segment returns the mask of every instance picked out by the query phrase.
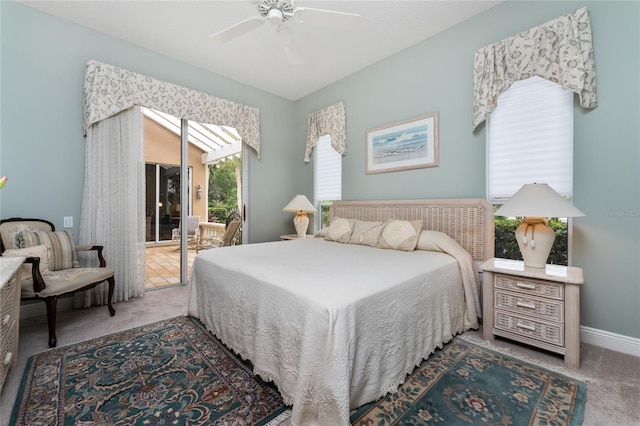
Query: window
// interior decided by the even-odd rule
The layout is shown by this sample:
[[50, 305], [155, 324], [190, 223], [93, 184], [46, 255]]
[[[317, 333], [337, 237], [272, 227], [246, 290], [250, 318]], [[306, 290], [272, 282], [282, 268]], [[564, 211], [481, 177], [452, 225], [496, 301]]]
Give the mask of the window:
[[316, 215], [316, 225], [318, 230], [329, 225], [329, 207], [332, 202], [341, 200], [342, 194], [342, 157], [331, 145], [331, 137], [328, 135], [320, 137], [314, 151], [314, 199], [318, 212]]
[[517, 81], [505, 92], [499, 98], [497, 107], [490, 117], [488, 133], [488, 174], [489, 200], [494, 203], [500, 203], [509, 198], [525, 183], [546, 183], [563, 196], [571, 198], [573, 185], [573, 93], [550, 81], [537, 77], [533, 77], [526, 80]]
[[[564, 197], [571, 199], [573, 187], [573, 93], [557, 84], [539, 77], [533, 77], [526, 80], [517, 81], [498, 98], [498, 105], [488, 120], [487, 145], [487, 192], [489, 201], [493, 204], [502, 204], [526, 183], [546, 183]], [[519, 249], [513, 235], [518, 222], [512, 218], [496, 218], [496, 257], [521, 259]], [[566, 265], [568, 260], [567, 219], [550, 220], [550, 226], [557, 232], [549, 262]]]

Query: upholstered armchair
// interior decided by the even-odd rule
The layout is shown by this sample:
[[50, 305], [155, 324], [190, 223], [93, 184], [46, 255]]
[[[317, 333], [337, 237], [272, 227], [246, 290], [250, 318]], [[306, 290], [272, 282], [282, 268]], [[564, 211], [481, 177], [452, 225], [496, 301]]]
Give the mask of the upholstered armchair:
[[[43, 300], [46, 305], [49, 334], [48, 347], [55, 347], [57, 343], [55, 330], [58, 298], [64, 295], [90, 289], [106, 281], [108, 285], [108, 309], [111, 316], [116, 315], [112, 304], [115, 282], [113, 269], [106, 268], [106, 262], [102, 254], [103, 246], [76, 246], [71, 232], [57, 231], [51, 222], [40, 219], [11, 218], [0, 221], [0, 253], [4, 256], [23, 256], [27, 257], [24, 267], [21, 295], [21, 300]], [[96, 252], [100, 267], [79, 268], [78, 255], [79, 251]]]

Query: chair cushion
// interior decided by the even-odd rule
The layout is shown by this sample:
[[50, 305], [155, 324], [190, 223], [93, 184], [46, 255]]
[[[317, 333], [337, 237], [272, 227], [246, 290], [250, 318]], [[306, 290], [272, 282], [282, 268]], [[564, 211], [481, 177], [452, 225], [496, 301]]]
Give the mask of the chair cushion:
[[48, 246], [50, 250], [49, 267], [52, 271], [62, 270], [66, 269], [79, 267], [76, 249], [72, 233], [68, 231], [23, 231], [24, 242], [26, 247], [44, 244]]
[[27, 219], [23, 221], [11, 221], [0, 224], [0, 236], [2, 239], [5, 249], [12, 249], [23, 248], [25, 247], [23, 235], [23, 231], [35, 231], [39, 230], [46, 231], [51, 231], [51, 227], [48, 223]]
[[60, 295], [78, 290], [90, 284], [103, 281], [115, 274], [113, 270], [109, 268], [73, 268], [59, 271], [54, 271], [43, 277], [47, 287], [39, 293], [34, 293], [33, 280], [27, 280], [23, 281], [21, 289], [21, 298], [28, 298], [38, 296], [43, 298], [49, 296]]
[[[8, 257], [13, 256], [36, 257], [40, 258], [39, 266], [40, 274], [44, 276], [50, 273], [48, 261], [49, 257], [47, 245], [37, 245], [19, 249], [13, 249], [5, 250], [2, 256]], [[23, 272], [22, 273], [23, 280], [32, 280], [32, 264], [26, 263], [21, 266]]]

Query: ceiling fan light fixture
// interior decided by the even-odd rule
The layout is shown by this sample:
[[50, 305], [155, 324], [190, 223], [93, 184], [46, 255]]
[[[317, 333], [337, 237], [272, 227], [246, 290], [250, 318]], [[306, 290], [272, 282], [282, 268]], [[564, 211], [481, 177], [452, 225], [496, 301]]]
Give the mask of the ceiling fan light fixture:
[[276, 25], [280, 25], [283, 21], [283, 15], [282, 11], [276, 8], [271, 8], [268, 13], [267, 18], [271, 24]]

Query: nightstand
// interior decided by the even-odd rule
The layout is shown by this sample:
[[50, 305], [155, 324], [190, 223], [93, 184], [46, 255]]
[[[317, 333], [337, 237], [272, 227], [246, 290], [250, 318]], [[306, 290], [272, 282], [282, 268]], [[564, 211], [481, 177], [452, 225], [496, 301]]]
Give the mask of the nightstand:
[[304, 236], [299, 236], [296, 234], [285, 234], [287, 235], [282, 235], [280, 236], [280, 240], [298, 240], [310, 238], [314, 238], [314, 235], [310, 234], [308, 234]]
[[580, 287], [584, 282], [582, 269], [574, 267], [560, 267], [553, 265], [547, 265], [547, 269], [524, 267], [523, 262], [493, 258], [482, 264], [483, 276], [483, 339], [492, 342], [495, 336], [500, 336], [564, 355], [565, 365], [570, 368], [579, 368], [580, 364]]

